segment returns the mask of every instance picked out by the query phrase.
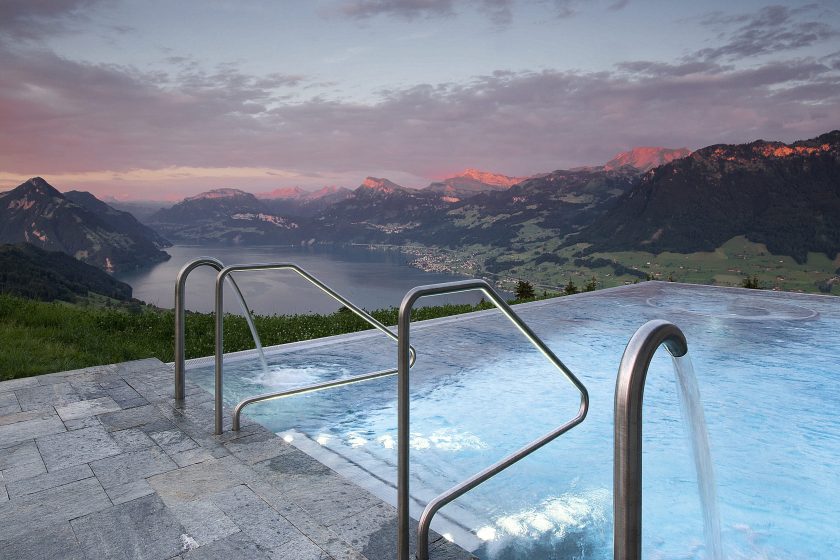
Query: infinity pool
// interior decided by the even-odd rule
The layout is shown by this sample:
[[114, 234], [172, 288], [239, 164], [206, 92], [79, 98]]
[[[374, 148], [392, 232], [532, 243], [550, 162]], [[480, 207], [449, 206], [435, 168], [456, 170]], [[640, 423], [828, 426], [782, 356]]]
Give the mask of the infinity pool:
[[[726, 557], [742, 559], [830, 559], [840, 550], [840, 360], [840, 298], [651, 282], [518, 306], [516, 311], [590, 390], [590, 415], [580, 426], [441, 510], [436, 528], [484, 559], [612, 558], [612, 418], [615, 375], [624, 347], [636, 328], [652, 318], [669, 319], [685, 331], [704, 403], [716, 476]], [[419, 358], [412, 371], [411, 448], [412, 495], [416, 500], [415, 517], [430, 498], [574, 416], [579, 399], [568, 383], [495, 311], [416, 324], [411, 334]], [[392, 377], [329, 391], [253, 405], [245, 413], [393, 504], [396, 476], [396, 378]], [[644, 556], [653, 559], [704, 559], [703, 524], [689, 444], [682, 425], [671, 361], [663, 348], [654, 359], [645, 389], [644, 426]], [[255, 359], [238, 356], [225, 361], [225, 401], [231, 405], [246, 396], [396, 366], [396, 344], [377, 333], [362, 333], [330, 340], [301, 343], [270, 352], [270, 374], [263, 373]], [[213, 367], [196, 361], [187, 375], [212, 391]]]

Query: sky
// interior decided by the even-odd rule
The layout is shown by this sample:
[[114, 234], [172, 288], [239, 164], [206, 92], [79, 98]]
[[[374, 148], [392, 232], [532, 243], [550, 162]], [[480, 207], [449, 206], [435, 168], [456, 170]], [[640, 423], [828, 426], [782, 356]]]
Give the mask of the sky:
[[355, 187], [367, 176], [386, 177], [404, 186], [421, 187], [470, 167], [517, 176], [604, 162], [633, 146], [698, 147], [763, 139], [791, 142], [840, 128], [840, 0], [778, 5], [756, 1], [521, 0], [0, 0], [0, 192], [40, 175], [61, 191], [77, 189], [124, 200], [175, 200], [214, 188], [235, 187], [255, 193], [293, 185], [313, 189], [328, 185]]

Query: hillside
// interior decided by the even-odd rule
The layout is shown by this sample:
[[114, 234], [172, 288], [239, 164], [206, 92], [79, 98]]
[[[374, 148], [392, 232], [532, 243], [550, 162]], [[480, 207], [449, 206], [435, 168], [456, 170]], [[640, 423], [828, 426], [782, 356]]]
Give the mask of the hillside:
[[134, 269], [167, 260], [170, 256], [159, 248], [166, 243], [159, 235], [96, 199], [88, 193], [75, 193], [69, 197], [65, 196], [40, 177], [34, 177], [0, 197], [0, 243], [30, 243], [48, 251], [60, 251], [109, 272]]
[[254, 195], [237, 189], [227, 188], [212, 190], [183, 200], [170, 208], [160, 210], [150, 216], [147, 223], [160, 233], [176, 242], [206, 244], [281, 244], [299, 241], [298, 223], [292, 219], [273, 213], [266, 201], [257, 199]]
[[61, 252], [42, 250], [27, 242], [13, 245], [0, 245], [0, 292], [17, 296], [44, 301], [60, 300], [70, 302], [76, 302], [92, 293], [123, 301], [131, 300], [132, 289], [129, 285], [116, 280], [106, 273]]
[[149, 239], [158, 248], [170, 247], [172, 244], [155, 231], [139, 222], [135, 216], [127, 211], [122, 211], [115, 208], [98, 199], [89, 192], [79, 191], [69, 191], [63, 194], [66, 199], [85, 208], [96, 215], [114, 229], [121, 229], [134, 237]]
[[823, 253], [833, 260], [840, 248], [840, 131], [834, 131], [812, 139], [788, 144], [760, 141], [742, 145], [713, 145], [657, 168], [647, 174], [605, 214], [579, 235], [578, 240], [592, 244], [591, 251], [642, 250], [652, 253], [667, 251], [682, 253], [713, 250], [735, 236], [742, 235], [754, 242], [765, 244], [771, 253], [792, 256], [800, 263], [804, 262], [809, 251]]

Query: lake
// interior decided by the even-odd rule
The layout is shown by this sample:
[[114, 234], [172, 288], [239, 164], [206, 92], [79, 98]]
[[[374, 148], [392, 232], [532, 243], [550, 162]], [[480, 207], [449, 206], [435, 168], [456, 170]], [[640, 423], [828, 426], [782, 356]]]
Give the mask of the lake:
[[[173, 257], [168, 261], [143, 270], [117, 274], [116, 278], [131, 285], [134, 297], [163, 308], [173, 308], [175, 279], [179, 270], [190, 260], [203, 256], [215, 257], [227, 265], [266, 262], [293, 262], [357, 305], [369, 310], [399, 305], [406, 292], [415, 286], [464, 279], [456, 275], [421, 271], [408, 265], [408, 257], [395, 250], [370, 250], [359, 247], [315, 247], [309, 248], [260, 246], [256, 247], [218, 247], [177, 245], [166, 250]], [[235, 273], [235, 277], [244, 294], [249, 307], [259, 314], [330, 313], [338, 309], [340, 305], [292, 271], [274, 270]], [[187, 283], [186, 304], [189, 310], [207, 312], [214, 308], [214, 288], [216, 271], [209, 267], [201, 267], [192, 272]], [[421, 299], [420, 305], [437, 305], [443, 303], [477, 303], [482, 295], [477, 292]], [[229, 287], [225, 294], [225, 310], [234, 313], [242, 311]]]

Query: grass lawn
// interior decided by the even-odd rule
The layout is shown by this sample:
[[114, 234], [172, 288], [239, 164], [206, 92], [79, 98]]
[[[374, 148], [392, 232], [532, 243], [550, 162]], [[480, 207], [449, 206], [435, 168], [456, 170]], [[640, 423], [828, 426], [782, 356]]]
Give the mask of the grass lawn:
[[[80, 306], [59, 302], [48, 303], [0, 294], [0, 380], [152, 357], [168, 362], [174, 360], [174, 312], [151, 307], [113, 308], [97, 306]], [[263, 344], [267, 346], [365, 330], [372, 327], [351, 312], [345, 310], [325, 315], [320, 314], [256, 316], [255, 323]], [[213, 355], [214, 351], [214, 314], [188, 313], [186, 319], [186, 356], [190, 358]], [[255, 348], [244, 317], [230, 315], [225, 318], [224, 351], [229, 352]], [[492, 308], [488, 302], [475, 305], [448, 305], [418, 308], [412, 312], [412, 320], [423, 320]], [[396, 325], [398, 312], [396, 308], [372, 311], [373, 316], [386, 325]]]

